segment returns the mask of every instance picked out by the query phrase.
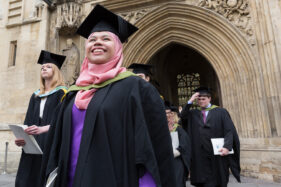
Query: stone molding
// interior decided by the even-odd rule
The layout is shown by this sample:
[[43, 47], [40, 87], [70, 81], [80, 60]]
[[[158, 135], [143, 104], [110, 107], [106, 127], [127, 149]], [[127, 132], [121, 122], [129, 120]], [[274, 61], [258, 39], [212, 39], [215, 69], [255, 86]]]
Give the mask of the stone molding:
[[281, 154], [281, 149], [279, 148], [274, 147], [270, 148], [269, 149], [266, 145], [264, 148], [251, 148], [242, 146], [240, 149], [242, 151], [250, 151], [265, 152], [280, 152]]
[[[11, 124], [4, 123], [0, 123], [0, 131], [11, 131], [8, 125], [9, 125]], [[20, 124], [16, 124], [14, 125], [18, 125]]]
[[101, 3], [109, 9], [116, 12], [117, 11], [127, 9], [131, 7], [143, 6], [147, 6], [155, 2], [155, 0], [133, 0], [127, 1], [121, 0], [109, 1], [111, 0], [106, 0]]
[[143, 16], [152, 11], [157, 8], [155, 7], [151, 8], [149, 8], [138, 10], [133, 11], [129, 12], [120, 13], [119, 15], [125, 19], [126, 20], [133, 24], [134, 24], [143, 17]]
[[240, 138], [241, 150], [242, 151], [251, 151], [268, 152], [281, 152], [281, 146], [280, 148], [281, 140], [280, 138], [273, 137], [271, 138]]
[[[260, 72], [259, 66], [255, 65], [260, 61], [255, 58], [253, 50], [246, 39], [236, 27], [223, 17], [212, 11], [208, 11], [204, 8], [183, 3], [167, 3], [162, 5], [158, 8], [148, 13], [135, 24], [140, 28], [129, 40], [124, 49], [125, 58], [124, 65], [127, 66], [133, 61], [147, 63], [154, 53], [162, 48], [172, 43], [178, 43], [193, 48], [203, 55], [210, 62], [217, 74], [221, 84], [223, 106], [229, 110], [241, 137], [249, 138], [250, 137], [271, 137], [270, 125], [266, 103], [263, 99], [262, 81], [258, 72]], [[255, 115], [257, 114], [265, 114], [263, 115]], [[250, 99], [257, 98], [257, 100]], [[256, 106], [254, 108], [249, 106]]]

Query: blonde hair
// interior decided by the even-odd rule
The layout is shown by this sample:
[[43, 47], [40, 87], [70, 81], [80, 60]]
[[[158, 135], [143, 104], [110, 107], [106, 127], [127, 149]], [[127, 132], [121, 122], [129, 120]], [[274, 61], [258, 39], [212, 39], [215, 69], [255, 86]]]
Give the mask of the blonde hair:
[[177, 113], [178, 112], [172, 112], [174, 120], [174, 123], [178, 123], [180, 119]]
[[[63, 78], [63, 77], [58, 67], [52, 63], [50, 63], [51, 66], [53, 71], [53, 75], [52, 79], [51, 88], [50, 90], [52, 90], [57, 87], [60, 86], [64, 86], [65, 84]], [[45, 89], [45, 81], [42, 77], [40, 73], [40, 93], [39, 91], [38, 95], [43, 94], [44, 94], [46, 90]]]

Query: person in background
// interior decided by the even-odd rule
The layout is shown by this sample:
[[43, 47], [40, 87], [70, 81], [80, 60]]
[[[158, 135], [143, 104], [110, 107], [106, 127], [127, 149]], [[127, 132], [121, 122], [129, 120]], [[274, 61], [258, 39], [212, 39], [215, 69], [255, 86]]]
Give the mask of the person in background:
[[132, 64], [127, 68], [129, 69], [133, 69], [133, 73], [134, 73], [143, 79], [148, 82], [152, 81], [151, 80], [152, 73], [151, 70], [153, 66], [152, 65], [144, 64], [132, 63], [134, 64]]
[[172, 140], [174, 159], [174, 165], [175, 169], [174, 172], [176, 176], [176, 183], [177, 183], [176, 187], [185, 187], [187, 179], [188, 179], [189, 171], [191, 156], [191, 149], [190, 140], [188, 134], [182, 128], [178, 123], [179, 123], [179, 119], [178, 114], [179, 112], [177, 107], [175, 106], [167, 106], [166, 104], [166, 114], [168, 122], [168, 126], [169, 128]]
[[[151, 70], [152, 70], [153, 66], [148, 64], [142, 64], [134, 63], [132, 64], [128, 67], [128, 69], [132, 69], [133, 70], [132, 72], [146, 81], [151, 83], [155, 86], [158, 91], [159, 91], [160, 87], [159, 83], [157, 82], [159, 81], [153, 80], [152, 79], [153, 74]], [[164, 97], [160, 94], [161, 99], [164, 101]]]
[[49, 148], [43, 161], [46, 166], [45, 176], [46, 182], [49, 174], [57, 168], [57, 175], [54, 186], [59, 187], [65, 186], [72, 187], [84, 186], [111, 187], [133, 187], [137, 186], [144, 187], [170, 187], [175, 186], [175, 176], [169, 172], [173, 169], [173, 155], [164, 106], [156, 89], [141, 78], [121, 67], [123, 59], [122, 43], [138, 29], [122, 18], [97, 4], [78, 29], [76, 33], [86, 38], [85, 49], [85, 56], [80, 73], [75, 85], [71, 86], [63, 101], [54, 126], [50, 130], [54, 133], [49, 133], [48, 142]]
[[[40, 81], [40, 89], [39, 89], [33, 93], [30, 99], [25, 119], [24, 124], [29, 126], [25, 130], [26, 133], [34, 136], [44, 154], [44, 150], [46, 139], [46, 135], [49, 129], [51, 121], [54, 115], [55, 108], [59, 105], [63, 96], [66, 92], [62, 75], [59, 69], [62, 65], [65, 59], [65, 56], [54, 54], [47, 51], [42, 50], [37, 64], [41, 64]], [[41, 164], [42, 156], [43, 155], [27, 154], [22, 151], [22, 153], [17, 173], [15, 184], [16, 187], [28, 187], [33, 186], [35, 187], [39, 185], [39, 176]], [[22, 139], [16, 139], [15, 142], [16, 145], [22, 147], [27, 143]]]
[[[182, 123], [189, 135], [191, 140], [192, 156], [190, 171], [191, 175], [191, 184], [198, 187], [226, 187], [229, 180], [229, 169], [231, 169], [232, 173], [236, 179], [240, 182], [240, 144], [237, 132], [229, 114], [227, 110], [218, 106], [211, 104], [211, 92], [209, 88], [205, 87], [199, 87], [192, 96], [181, 113]], [[221, 155], [215, 155], [211, 141], [214, 138], [224, 138], [224, 145], [219, 151]], [[189, 110], [194, 101], [196, 101], [200, 109]], [[231, 150], [234, 150], [234, 154], [229, 154]]]

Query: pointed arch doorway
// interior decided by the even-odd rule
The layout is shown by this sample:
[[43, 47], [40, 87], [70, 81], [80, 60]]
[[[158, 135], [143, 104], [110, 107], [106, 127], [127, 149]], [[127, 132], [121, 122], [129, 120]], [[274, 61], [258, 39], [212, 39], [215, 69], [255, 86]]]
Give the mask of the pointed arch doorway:
[[193, 90], [197, 88], [201, 85], [207, 86], [212, 88], [212, 103], [216, 104], [221, 106], [222, 104], [220, 97], [220, 90], [219, 81], [217, 76], [213, 68], [209, 62], [199, 53], [195, 50], [187, 46], [182, 45], [177, 43], [172, 43], [162, 48], [152, 56], [148, 63], [154, 66], [154, 79], [160, 85], [155, 85], [163, 96], [165, 100], [167, 100], [176, 105], [181, 105], [182, 106], [186, 104], [188, 100], [193, 94]]
[[[240, 136], [244, 138], [257, 137], [271, 137], [271, 129], [268, 116], [266, 103], [263, 100], [264, 96], [262, 81], [259, 75], [259, 68], [256, 64], [255, 57], [251, 48], [245, 39], [234, 26], [222, 17], [203, 8], [178, 2], [166, 3], [142, 17], [136, 24], [139, 28], [136, 34], [132, 36], [124, 48], [124, 67], [134, 62], [146, 64], [152, 62], [153, 57], [172, 44], [176, 43], [194, 49], [204, 56], [208, 63], [215, 71], [219, 81], [219, 92], [223, 107], [227, 108], [238, 130]], [[262, 112], [266, 115], [255, 115]], [[179, 63], [174, 60], [170, 63]], [[172, 102], [177, 100], [173, 97]]]

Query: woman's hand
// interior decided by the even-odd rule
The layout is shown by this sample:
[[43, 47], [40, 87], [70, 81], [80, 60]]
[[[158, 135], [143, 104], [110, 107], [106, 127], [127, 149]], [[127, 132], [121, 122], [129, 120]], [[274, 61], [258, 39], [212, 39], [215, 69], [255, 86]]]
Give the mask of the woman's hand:
[[37, 125], [32, 125], [25, 129], [25, 132], [30, 135], [37, 135], [47, 132], [49, 129], [49, 125], [44, 126], [40, 127], [36, 126]]
[[26, 143], [24, 139], [16, 139], [15, 142], [16, 145], [20, 147], [24, 146]]

